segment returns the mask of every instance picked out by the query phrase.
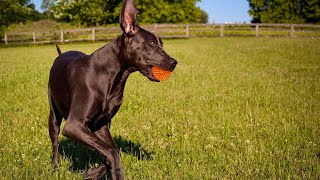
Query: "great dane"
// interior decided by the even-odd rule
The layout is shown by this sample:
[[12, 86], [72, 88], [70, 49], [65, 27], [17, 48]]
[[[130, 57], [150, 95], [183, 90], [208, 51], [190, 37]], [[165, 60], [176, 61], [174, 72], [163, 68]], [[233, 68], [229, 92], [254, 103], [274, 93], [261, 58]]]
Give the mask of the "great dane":
[[154, 34], [138, 26], [136, 20], [137, 10], [133, 0], [124, 0], [120, 16], [120, 24], [123, 34], [90, 55], [77, 51], [70, 51], [63, 53], [57, 45], [57, 50], [59, 55], [54, 62], [50, 72], [48, 94], [50, 104], [49, 127], [49, 132], [53, 148], [53, 156], [52, 161], [53, 167], [57, 167], [59, 159], [58, 154], [58, 136], [60, 132], [60, 127], [62, 119], [66, 119], [66, 123], [62, 131], [63, 135], [84, 145], [91, 149], [96, 151], [106, 158], [105, 163], [97, 167], [86, 170], [85, 179], [98, 179], [104, 176], [111, 167], [112, 179], [123, 179], [123, 175], [120, 163], [120, 155], [119, 150], [115, 144], [110, 133], [110, 128], [111, 120], [118, 110], [122, 102], [124, 89], [127, 78], [133, 72], [138, 71], [152, 81], [159, 82], [151, 73], [151, 68], [155, 66], [159, 67], [165, 70], [173, 71], [177, 65], [177, 61], [170, 56], [164, 51], [162, 41]]

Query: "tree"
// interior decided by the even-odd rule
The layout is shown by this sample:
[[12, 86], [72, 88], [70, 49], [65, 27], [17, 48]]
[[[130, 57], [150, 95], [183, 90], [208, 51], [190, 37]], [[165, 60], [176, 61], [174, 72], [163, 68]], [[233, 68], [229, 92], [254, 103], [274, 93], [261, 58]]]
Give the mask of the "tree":
[[0, 0], [0, 13], [1, 11], [0, 18], [0, 32], [2, 31], [11, 24], [29, 21], [37, 20], [40, 18], [41, 14], [37, 11], [35, 9], [35, 5], [31, 3], [30, 4], [30, 0]]
[[[123, 0], [59, 0], [56, 6], [52, 7], [52, 13], [56, 19], [69, 22], [78, 23], [85, 25], [106, 24], [113, 24], [119, 22], [119, 14]], [[136, 0], [137, 8], [139, 12], [138, 17], [138, 21], [142, 23], [207, 23], [208, 16], [205, 12], [196, 6], [196, 2], [198, 2], [201, 0]]]
[[248, 0], [250, 8], [249, 13], [252, 17], [252, 22], [255, 23], [320, 23], [320, 0]]
[[51, 12], [56, 19], [62, 21], [75, 23], [79, 23], [87, 26], [101, 24], [108, 24], [116, 22], [114, 21], [119, 21], [117, 17], [119, 16], [117, 12], [116, 18], [114, 11], [121, 4], [122, 0], [60, 0], [55, 6], [51, 8]]
[[51, 12], [51, 8], [56, 4], [56, 0], [43, 0], [42, 2], [41, 9], [42, 9], [44, 14], [48, 17], [51, 17], [51, 13], [49, 12]]
[[209, 17], [207, 12], [201, 9], [201, 12], [200, 23], [208, 23], [208, 21]]
[[140, 13], [138, 17], [140, 22], [147, 23], [198, 23], [202, 22], [202, 12], [200, 8], [196, 6], [196, 2], [200, 2], [200, 0], [137, 0], [137, 8]]

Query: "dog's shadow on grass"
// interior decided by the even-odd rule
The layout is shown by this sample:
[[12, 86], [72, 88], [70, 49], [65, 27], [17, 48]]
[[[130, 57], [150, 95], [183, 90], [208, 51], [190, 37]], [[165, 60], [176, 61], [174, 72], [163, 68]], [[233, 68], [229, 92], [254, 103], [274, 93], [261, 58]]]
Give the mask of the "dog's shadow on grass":
[[[91, 150], [80, 144], [76, 142], [69, 139], [64, 139], [60, 141], [59, 142], [59, 153], [62, 159], [69, 159], [72, 164], [71, 163], [70, 170], [73, 171], [84, 171], [89, 168], [95, 165], [99, 164], [99, 165], [103, 163], [104, 162], [104, 158], [96, 152]], [[129, 140], [124, 139], [120, 136], [117, 136], [113, 138], [113, 139], [122, 153], [129, 154], [136, 157], [139, 160], [152, 160], [153, 156], [153, 152], [149, 152], [143, 149], [139, 143], [135, 143]]]

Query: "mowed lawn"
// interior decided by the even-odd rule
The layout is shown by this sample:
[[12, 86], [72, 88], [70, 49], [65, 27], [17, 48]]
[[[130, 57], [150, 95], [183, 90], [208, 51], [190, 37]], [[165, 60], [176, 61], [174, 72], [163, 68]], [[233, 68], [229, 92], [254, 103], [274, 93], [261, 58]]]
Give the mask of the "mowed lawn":
[[[165, 49], [180, 62], [169, 80], [155, 84], [137, 72], [131, 75], [127, 82], [123, 105], [113, 120], [111, 131], [122, 152], [121, 158], [125, 179], [284, 179], [320, 179], [320, 39], [234, 38], [204, 38], [202, 39], [176, 40], [165, 40]], [[96, 166], [103, 160], [99, 155], [64, 137], [60, 137], [61, 166], [55, 171], [51, 171], [51, 144], [48, 133], [47, 119], [49, 110], [47, 96], [47, 86], [49, 70], [57, 54], [54, 45], [0, 48], [0, 179], [81, 179], [85, 168]], [[62, 51], [75, 50], [91, 53], [103, 45], [102, 42], [92, 44], [69, 44], [61, 45]]]

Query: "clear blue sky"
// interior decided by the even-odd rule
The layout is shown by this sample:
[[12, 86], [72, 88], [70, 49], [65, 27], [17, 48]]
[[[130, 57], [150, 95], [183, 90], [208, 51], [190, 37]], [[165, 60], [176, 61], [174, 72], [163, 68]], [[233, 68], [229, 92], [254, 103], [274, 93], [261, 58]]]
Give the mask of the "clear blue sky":
[[209, 14], [209, 23], [213, 22], [218, 23], [233, 22], [233, 23], [237, 22], [241, 23], [245, 22], [249, 23], [251, 19], [248, 13], [249, 8], [249, 4], [247, 0], [202, 0], [202, 2], [197, 4], [199, 6]]
[[[209, 23], [215, 22], [215, 23], [236, 22], [242, 23], [245, 22], [250, 22], [250, 17], [248, 14], [249, 7], [248, 2], [247, 0], [202, 0], [202, 2], [197, 4], [199, 6], [209, 14]], [[41, 7], [42, 0], [31, 0], [31, 2], [35, 4], [38, 10], [40, 10], [40, 5]]]

